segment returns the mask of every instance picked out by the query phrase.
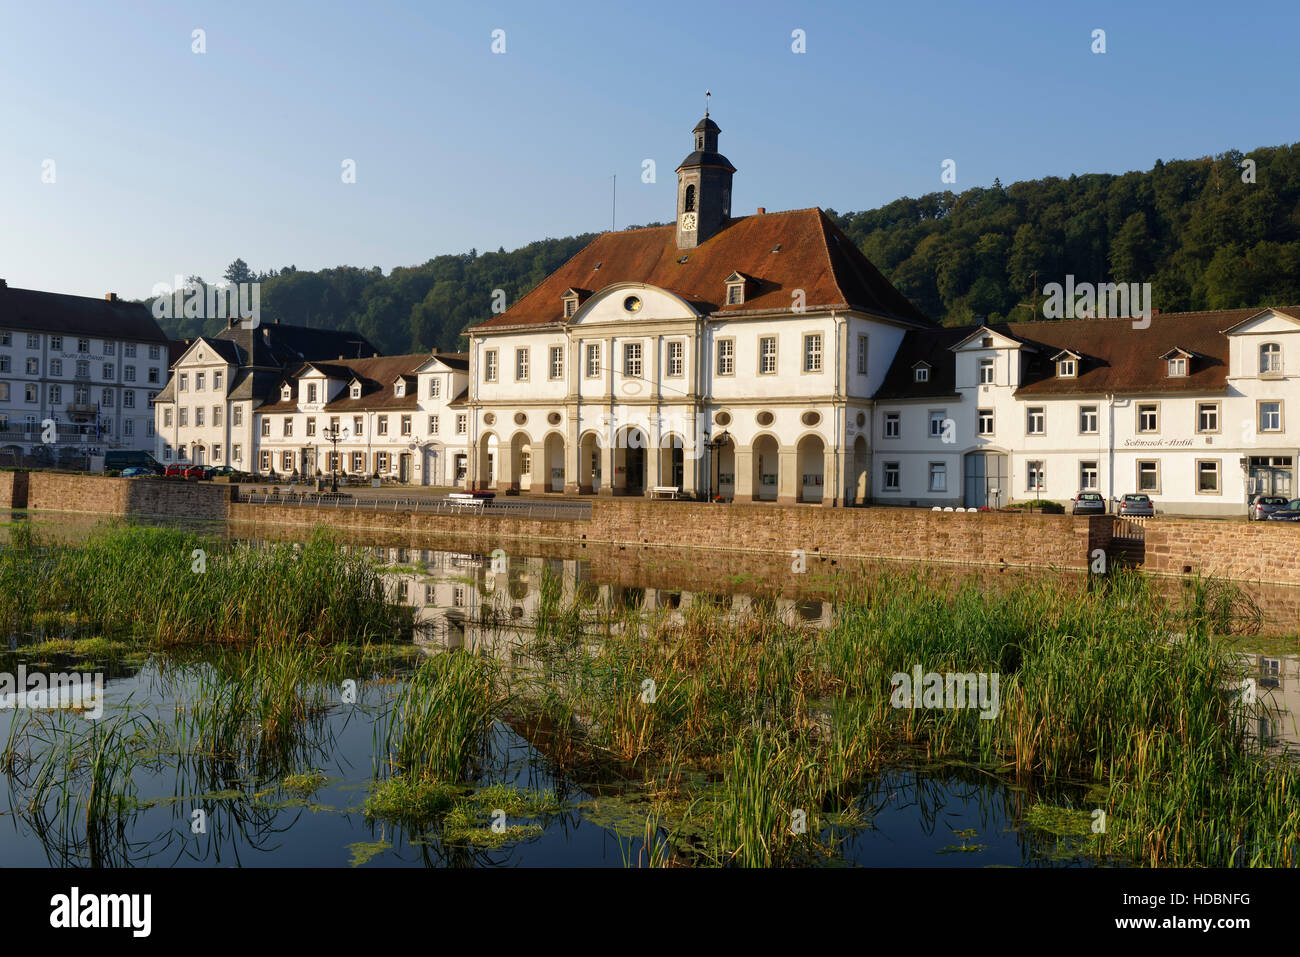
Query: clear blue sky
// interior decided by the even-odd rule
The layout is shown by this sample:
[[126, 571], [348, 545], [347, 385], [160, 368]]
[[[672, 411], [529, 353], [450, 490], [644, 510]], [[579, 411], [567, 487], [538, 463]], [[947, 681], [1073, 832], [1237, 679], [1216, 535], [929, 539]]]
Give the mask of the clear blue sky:
[[[254, 267], [411, 266], [441, 253], [516, 247], [535, 239], [609, 228], [612, 173], [618, 175], [617, 227], [673, 217], [674, 169], [687, 152], [709, 88], [723, 152], [737, 167], [733, 212], [820, 206], [852, 211], [939, 189], [942, 160], [957, 160], [957, 189], [1049, 175], [1146, 169], [1155, 161], [1293, 142], [1297, 123], [1295, 49], [1300, 3], [1140, 2], [665, 3], [311, 3], [7, 2], [0, 39], [0, 274], [11, 286], [138, 297], [179, 272], [214, 279], [238, 256]], [[642, 160], [657, 162], [657, 183], [641, 183]], [[1106, 30], [1106, 54], [1090, 52], [1095, 28]], [[343, 160], [356, 160], [357, 183], [341, 182]], [[196, 28], [206, 30], [206, 54], [190, 52]], [[807, 53], [791, 52], [794, 29], [805, 30]], [[491, 53], [494, 29], [505, 30], [506, 53]], [[40, 181], [46, 159], [54, 159], [55, 183]]]

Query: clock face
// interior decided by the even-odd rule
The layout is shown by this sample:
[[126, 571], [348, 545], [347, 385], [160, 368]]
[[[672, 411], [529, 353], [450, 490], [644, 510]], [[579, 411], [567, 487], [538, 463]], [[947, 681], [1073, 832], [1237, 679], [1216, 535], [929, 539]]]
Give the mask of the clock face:
[[681, 228], [685, 231], [694, 231], [696, 228], [696, 214], [692, 212], [687, 212], [682, 215], [681, 220]]

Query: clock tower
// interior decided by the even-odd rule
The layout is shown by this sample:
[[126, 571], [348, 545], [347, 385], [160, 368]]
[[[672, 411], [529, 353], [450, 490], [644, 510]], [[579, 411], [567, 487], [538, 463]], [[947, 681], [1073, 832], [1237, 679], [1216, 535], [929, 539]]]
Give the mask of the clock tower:
[[732, 177], [736, 169], [717, 150], [720, 128], [710, 119], [707, 110], [705, 116], [693, 129], [694, 149], [677, 168], [678, 182], [676, 229], [676, 246], [682, 250], [693, 249], [717, 233], [730, 217]]

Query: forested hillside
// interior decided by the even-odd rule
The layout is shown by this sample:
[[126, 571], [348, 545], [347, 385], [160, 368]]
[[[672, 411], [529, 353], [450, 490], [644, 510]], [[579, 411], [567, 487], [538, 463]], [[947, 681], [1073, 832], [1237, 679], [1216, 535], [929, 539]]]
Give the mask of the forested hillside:
[[[1028, 320], [1044, 285], [1073, 274], [1078, 282], [1152, 282], [1154, 307], [1164, 312], [1300, 303], [1300, 145], [1160, 163], [1149, 171], [1050, 178], [900, 199], [876, 210], [831, 215], [875, 264], [928, 315], [949, 325], [978, 318]], [[258, 273], [237, 259], [225, 273], [228, 281], [262, 280], [262, 318], [316, 327], [356, 329], [385, 353], [464, 348], [463, 330], [489, 317], [495, 288], [512, 303], [594, 237], [587, 235], [538, 241], [517, 250], [437, 256], [422, 265], [383, 270], [344, 266], [312, 272], [289, 267]], [[221, 320], [163, 319], [166, 333], [178, 338], [221, 329]]]

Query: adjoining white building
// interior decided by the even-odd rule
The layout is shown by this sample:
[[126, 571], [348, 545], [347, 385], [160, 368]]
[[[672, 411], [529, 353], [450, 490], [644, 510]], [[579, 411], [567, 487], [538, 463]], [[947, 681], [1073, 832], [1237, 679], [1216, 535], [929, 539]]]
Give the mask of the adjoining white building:
[[257, 457], [252, 471], [265, 475], [312, 477], [337, 473], [356, 477], [389, 479], [408, 484], [446, 486], [462, 484], [468, 476], [467, 435], [467, 361], [465, 355], [441, 353], [306, 363], [281, 379], [277, 401], [264, 404], [254, 411]]
[[144, 305], [124, 302], [111, 292], [103, 300], [10, 287], [0, 279], [0, 464], [46, 459], [51, 464], [112, 450], [154, 450], [152, 399], [163, 388], [168, 364], [168, 340]]
[[1300, 429], [1286, 418], [1289, 397], [1300, 401], [1300, 309], [1286, 308], [1153, 315], [1147, 327], [1130, 319], [1092, 319], [996, 324], [907, 334], [875, 398], [873, 498], [877, 504], [983, 507], [1040, 499], [1066, 502], [1080, 491], [1098, 491], [1110, 500], [1135, 491], [1149, 494], [1159, 512], [1239, 516], [1255, 494], [1293, 495]]
[[905, 333], [937, 328], [896, 291], [819, 208], [731, 218], [732, 164], [717, 151], [718, 126], [706, 116], [693, 130], [694, 150], [679, 166], [676, 225], [603, 234], [501, 315], [470, 329], [470, 447], [472, 484], [497, 489], [646, 496], [661, 488], [744, 501], [862, 503], [870, 493], [870, 416], [873, 398]]

